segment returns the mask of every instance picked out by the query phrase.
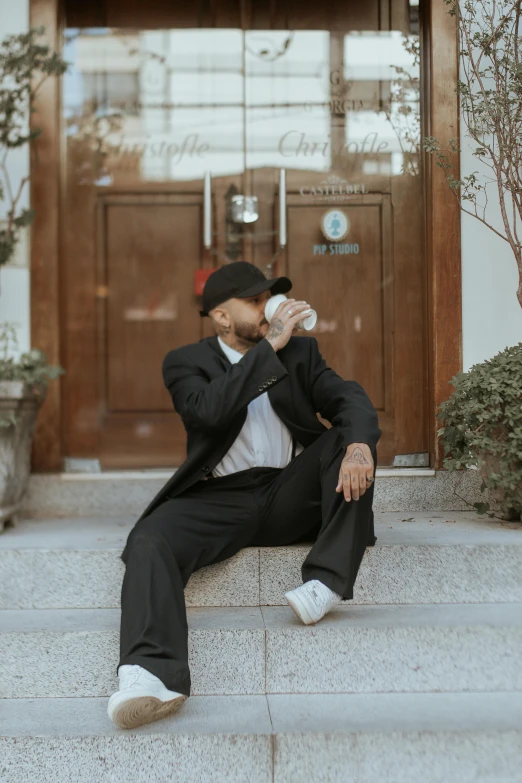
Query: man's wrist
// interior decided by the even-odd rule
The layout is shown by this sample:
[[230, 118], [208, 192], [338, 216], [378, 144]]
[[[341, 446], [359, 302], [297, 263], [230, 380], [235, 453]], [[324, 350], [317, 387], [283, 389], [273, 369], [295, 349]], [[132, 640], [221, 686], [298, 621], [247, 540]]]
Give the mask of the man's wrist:
[[270, 344], [274, 351], [277, 352], [278, 348], [276, 346], [275, 341], [272, 340], [266, 337], [264, 338], [263, 338], [266, 342]]
[[346, 448], [347, 453], [349, 449], [353, 449], [355, 447], [365, 447], [371, 450], [371, 445], [364, 442], [351, 442]]
[[346, 460], [350, 464], [358, 464], [362, 466], [373, 464], [373, 457], [370, 446], [368, 444], [361, 442], [354, 442], [348, 445], [343, 461]]

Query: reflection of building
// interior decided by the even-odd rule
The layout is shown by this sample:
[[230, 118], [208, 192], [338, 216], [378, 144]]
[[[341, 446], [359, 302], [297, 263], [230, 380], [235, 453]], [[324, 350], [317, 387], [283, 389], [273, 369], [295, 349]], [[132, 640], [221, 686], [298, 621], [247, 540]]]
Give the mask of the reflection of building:
[[[289, 37], [283, 30], [261, 35], [258, 31], [218, 30], [145, 31], [129, 35], [124, 31], [68, 30], [65, 54], [75, 65], [64, 80], [64, 116], [119, 114], [124, 124], [106, 138], [116, 151], [115, 168], [125, 168], [125, 156], [140, 154], [142, 178], [153, 180], [198, 178], [209, 168], [215, 175], [241, 171], [244, 165], [254, 168], [280, 165], [328, 172], [334, 155], [347, 157], [366, 146], [363, 174], [401, 172], [402, 149], [388, 116], [393, 115], [395, 125], [402, 118], [394, 104], [393, 86], [397, 81], [397, 69], [405, 70], [418, 80], [419, 64], [405, 45], [419, 36], [395, 31], [360, 31], [343, 35], [337, 68], [333, 67], [328, 31], [295, 31], [284, 54], [281, 45]], [[331, 125], [344, 127], [342, 139], [332, 141]], [[417, 93], [411, 108], [418, 115], [420, 110]], [[263, 54], [267, 50], [281, 52], [275, 59]]]
[[[157, 371], [167, 348], [198, 339], [208, 327], [197, 318], [198, 300], [192, 293], [194, 270], [243, 256], [271, 273], [289, 273], [302, 296], [313, 298], [319, 317], [316, 332], [326, 358], [343, 376], [357, 378], [368, 390], [386, 426], [380, 457], [384, 466], [400, 454], [426, 454], [436, 464], [434, 405], [447, 394], [447, 380], [463, 365], [482, 357], [484, 337], [472, 306], [480, 286], [467, 261], [475, 254], [476, 229], [463, 224], [463, 271], [460, 265], [459, 215], [439, 171], [428, 167], [419, 152], [420, 128], [442, 136], [457, 122], [456, 104], [446, 88], [456, 78], [451, 21], [435, 4], [404, 2], [352, 4], [334, 2], [322, 9], [306, 3], [306, 14], [265, 16], [253, 3], [247, 21], [218, 1], [213, 12], [188, 9], [182, 15], [153, 0], [146, 14], [110, 0], [100, 4], [64, 2], [65, 57], [72, 63], [61, 92], [48, 89], [42, 107], [45, 130], [40, 145], [50, 144], [45, 165], [32, 171], [37, 219], [34, 225], [31, 294], [38, 303], [31, 321], [32, 341], [66, 366], [67, 374], [42, 411], [35, 451], [36, 468], [58, 470], [65, 456], [99, 460], [104, 467], [175, 465], [183, 456], [183, 434]], [[259, 219], [245, 227], [231, 219], [231, 198], [239, 193], [258, 196]], [[18, 303], [29, 300], [29, 270], [5, 269], [4, 286]], [[212, 251], [203, 252], [203, 176], [212, 173]], [[288, 246], [276, 257], [279, 234], [279, 170], [286, 169]], [[350, 225], [349, 237], [323, 236], [320, 223], [327, 209], [340, 209]], [[512, 341], [499, 319], [487, 328], [488, 354]], [[496, 269], [497, 304], [504, 313], [511, 293]], [[486, 259], [480, 266], [485, 296], [491, 289]], [[25, 314], [22, 333], [28, 334], [30, 318]], [[428, 35], [436, 20], [437, 38]]]

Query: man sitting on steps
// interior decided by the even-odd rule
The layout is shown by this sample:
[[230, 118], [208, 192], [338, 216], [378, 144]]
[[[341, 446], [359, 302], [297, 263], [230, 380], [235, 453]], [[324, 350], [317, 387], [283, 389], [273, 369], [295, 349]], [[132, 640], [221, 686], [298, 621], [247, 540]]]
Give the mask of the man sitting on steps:
[[[290, 291], [292, 284], [286, 276], [268, 280], [256, 266], [240, 260], [218, 269], [206, 280], [201, 316], [209, 316], [217, 334], [169, 352], [163, 361], [163, 379], [187, 431], [187, 459], [148, 506], [129, 534], [121, 558], [126, 565], [121, 594], [119, 689], [109, 698], [108, 715], [120, 728], [133, 728], [174, 713], [189, 696], [188, 633], [184, 589], [193, 571], [229, 558], [244, 547], [283, 546], [306, 540], [315, 541], [302, 566], [303, 584], [285, 594], [288, 603], [304, 624], [315, 623], [343, 599], [353, 599], [353, 587], [366, 546], [375, 544], [373, 498], [377, 443], [381, 435], [376, 410], [358, 382], [344, 380], [326, 365], [314, 337], [294, 334], [309, 304], [291, 299], [281, 302], [269, 325], [263, 313], [269, 296]], [[317, 419], [317, 412], [333, 426], [327, 428]]]

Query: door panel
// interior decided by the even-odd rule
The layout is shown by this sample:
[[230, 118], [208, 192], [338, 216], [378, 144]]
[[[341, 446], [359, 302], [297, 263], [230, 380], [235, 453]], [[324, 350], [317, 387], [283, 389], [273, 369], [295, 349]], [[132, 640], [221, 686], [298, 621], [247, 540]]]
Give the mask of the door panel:
[[[351, 232], [357, 239], [357, 243], [343, 242], [335, 245], [327, 242], [320, 232], [321, 219], [325, 212], [324, 206], [290, 206], [288, 212], [289, 232], [286, 273], [295, 283], [296, 297], [312, 302], [318, 314], [318, 322], [314, 331], [321, 343], [321, 349], [329, 363], [345, 378], [356, 378], [362, 384], [379, 410], [385, 410], [385, 390], [384, 377], [385, 359], [383, 338], [384, 326], [384, 298], [383, 279], [390, 260], [383, 257], [382, 224], [382, 204], [352, 203], [344, 210], [351, 222]], [[341, 254], [329, 251], [347, 251]], [[387, 231], [391, 228], [388, 220]]]
[[172, 405], [169, 394], [161, 385], [150, 383], [155, 378], [159, 380], [161, 363], [168, 350], [190, 342], [198, 331], [200, 318], [189, 295], [193, 284], [194, 271], [199, 267], [201, 224], [201, 204], [154, 204], [143, 198], [133, 203], [108, 203], [105, 208], [107, 299], [106, 350], [107, 406], [108, 412], [138, 411], [171, 411]]
[[100, 372], [101, 462], [106, 467], [163, 466], [166, 460], [178, 462], [185, 458], [184, 431], [180, 418], [173, 412], [171, 398], [163, 383], [161, 372], [162, 360], [168, 351], [193, 341], [201, 320], [191, 296], [195, 269], [199, 268], [201, 251], [201, 200], [198, 196], [126, 195], [100, 198], [99, 210], [100, 286], [104, 293], [100, 308]]
[[289, 197], [288, 216], [289, 233], [285, 264], [280, 269], [296, 283], [291, 295], [312, 303], [318, 314], [317, 324], [309, 334], [317, 337], [321, 351], [327, 362], [343, 378], [357, 380], [367, 392], [378, 412], [381, 428], [386, 435], [380, 442], [379, 461], [390, 461], [393, 457], [394, 406], [393, 401], [393, 341], [389, 339], [393, 331], [393, 298], [394, 294], [391, 249], [392, 230], [389, 197], [371, 195], [350, 202], [349, 207], [343, 209], [350, 222], [350, 232], [341, 243], [328, 243], [321, 232], [321, 221], [327, 209], [324, 205], [303, 204], [299, 196]]

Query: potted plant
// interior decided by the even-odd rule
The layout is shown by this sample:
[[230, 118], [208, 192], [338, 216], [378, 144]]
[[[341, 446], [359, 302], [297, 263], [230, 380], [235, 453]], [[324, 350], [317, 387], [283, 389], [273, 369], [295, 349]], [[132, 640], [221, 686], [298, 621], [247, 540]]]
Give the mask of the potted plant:
[[3, 532], [6, 523], [13, 525], [17, 522], [17, 514], [28, 486], [30, 471], [31, 446], [37, 413], [45, 398], [48, 381], [57, 377], [64, 372], [61, 367], [48, 365], [44, 352], [37, 350], [31, 350], [20, 355], [16, 358], [11, 354], [18, 349], [16, 330], [13, 324], [4, 323], [0, 325], [0, 532]]
[[[456, 88], [466, 137], [479, 168], [463, 177], [458, 169], [461, 147], [458, 139], [452, 138], [445, 143], [429, 136], [424, 138], [424, 149], [433, 155], [436, 165], [445, 171], [447, 181], [463, 212], [476, 218], [509, 245], [518, 270], [517, 300], [522, 307], [522, 8], [522, 1], [500, 0], [492, 6], [490, 0], [444, 0], [449, 14], [455, 17], [458, 28], [460, 76]], [[452, 381], [455, 389], [450, 399], [441, 405], [439, 415], [446, 425], [439, 431], [447, 457], [443, 463], [449, 470], [475, 464], [481, 470], [484, 488], [489, 487], [494, 500], [499, 502], [503, 518], [519, 518], [522, 489], [522, 448], [521, 425], [522, 352], [520, 343], [501, 352], [491, 359], [473, 366], [469, 372], [457, 374]], [[489, 504], [475, 503], [478, 512], [489, 512]]]
[[[0, 223], [0, 267], [8, 263], [14, 256], [20, 239], [20, 232], [29, 228], [34, 216], [33, 210], [22, 205], [22, 198], [29, 176], [22, 177], [19, 182], [13, 184], [9, 167], [9, 153], [32, 143], [41, 133], [40, 129], [32, 127], [30, 122], [38, 93], [46, 79], [63, 74], [68, 66], [58, 54], [38, 41], [44, 33], [44, 28], [33, 28], [28, 33], [8, 36], [0, 43], [0, 201], [3, 219]], [[28, 484], [32, 438], [37, 411], [44, 399], [48, 381], [62, 373], [62, 368], [48, 365], [45, 355], [37, 349], [16, 355], [18, 347], [15, 324], [0, 324], [0, 533], [8, 520], [13, 525]]]
[[[481, 489], [489, 488], [491, 497], [499, 504], [502, 519], [515, 520], [520, 518], [522, 507], [522, 342], [500, 352], [491, 359], [475, 365], [466, 373], [458, 373], [452, 380], [455, 389], [450, 398], [441, 404], [438, 417], [445, 424], [439, 431], [444, 447], [444, 465], [449, 471], [472, 466], [479, 468], [483, 479]], [[475, 502], [474, 506], [478, 513], [495, 516], [488, 502]]]

